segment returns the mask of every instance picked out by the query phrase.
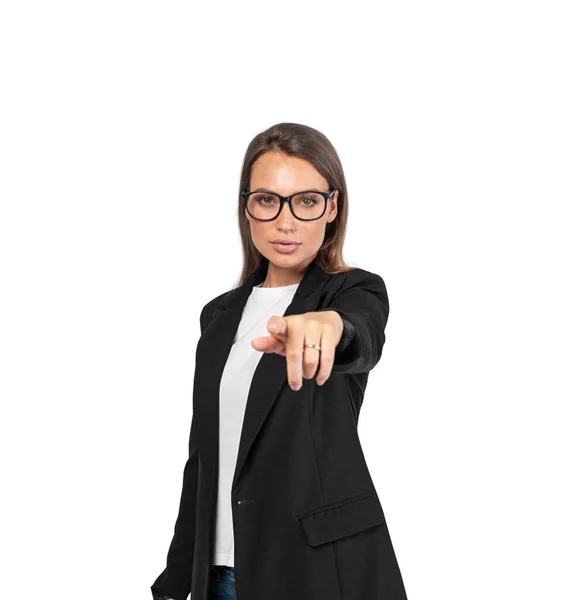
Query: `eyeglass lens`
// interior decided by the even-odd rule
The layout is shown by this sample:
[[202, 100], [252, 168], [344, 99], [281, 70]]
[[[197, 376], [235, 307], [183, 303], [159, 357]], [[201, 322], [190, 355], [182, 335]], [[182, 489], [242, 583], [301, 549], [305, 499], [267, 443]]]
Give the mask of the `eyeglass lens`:
[[[325, 208], [325, 198], [320, 194], [313, 192], [306, 192], [294, 196], [291, 200], [293, 211], [296, 216], [301, 219], [307, 220], [319, 218], [322, 214]], [[276, 217], [280, 209], [280, 200], [277, 196], [263, 192], [256, 192], [249, 195], [247, 201], [247, 209], [251, 216], [258, 219], [270, 219]]]

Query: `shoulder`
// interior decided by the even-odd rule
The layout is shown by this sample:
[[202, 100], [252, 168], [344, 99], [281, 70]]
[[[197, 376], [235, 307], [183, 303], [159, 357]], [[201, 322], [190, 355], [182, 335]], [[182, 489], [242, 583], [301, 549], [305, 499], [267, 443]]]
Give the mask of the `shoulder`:
[[208, 323], [214, 310], [225, 296], [233, 290], [229, 290], [222, 293], [208, 301], [203, 307], [201, 311], [200, 318], [200, 322], [201, 330], [203, 331]]
[[374, 272], [358, 267], [354, 267], [349, 270], [334, 274], [329, 276], [326, 288], [327, 295], [335, 297], [346, 293], [349, 291], [359, 289], [367, 289], [378, 292], [386, 295], [386, 286], [382, 276]]

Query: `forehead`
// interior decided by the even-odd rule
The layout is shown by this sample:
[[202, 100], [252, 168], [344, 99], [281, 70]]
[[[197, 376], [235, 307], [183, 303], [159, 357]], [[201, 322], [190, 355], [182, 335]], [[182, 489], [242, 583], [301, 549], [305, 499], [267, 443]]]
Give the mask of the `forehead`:
[[313, 164], [304, 159], [290, 156], [277, 152], [267, 152], [259, 157], [255, 162], [251, 170], [250, 183], [250, 189], [263, 188], [286, 195], [299, 191], [314, 188], [325, 191], [328, 185], [327, 181], [316, 169]]

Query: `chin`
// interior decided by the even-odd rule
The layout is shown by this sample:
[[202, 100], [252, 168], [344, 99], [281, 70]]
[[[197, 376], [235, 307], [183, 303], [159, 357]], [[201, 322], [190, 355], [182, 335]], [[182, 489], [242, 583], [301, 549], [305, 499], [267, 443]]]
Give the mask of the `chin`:
[[[275, 256], [272, 256], [270, 252], [264, 254], [270, 263], [280, 268], [297, 268], [309, 263], [314, 257], [312, 256], [306, 256], [304, 257], [301, 253], [303, 249], [299, 249], [296, 254], [290, 255], [285, 255], [285, 256], [275, 253]], [[298, 253], [302, 255], [300, 256], [295, 255]]]

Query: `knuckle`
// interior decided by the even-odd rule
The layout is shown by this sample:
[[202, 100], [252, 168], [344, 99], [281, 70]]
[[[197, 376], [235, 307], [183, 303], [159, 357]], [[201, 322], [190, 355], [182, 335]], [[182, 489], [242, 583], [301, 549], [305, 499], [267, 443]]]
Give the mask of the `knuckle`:
[[311, 368], [317, 365], [318, 361], [316, 359], [312, 358], [305, 358], [303, 361], [304, 366], [307, 367], [311, 367]]
[[318, 321], [319, 320], [313, 319], [308, 319], [307, 322], [307, 328], [311, 331], [317, 332], [321, 330], [323, 328], [323, 324]]

